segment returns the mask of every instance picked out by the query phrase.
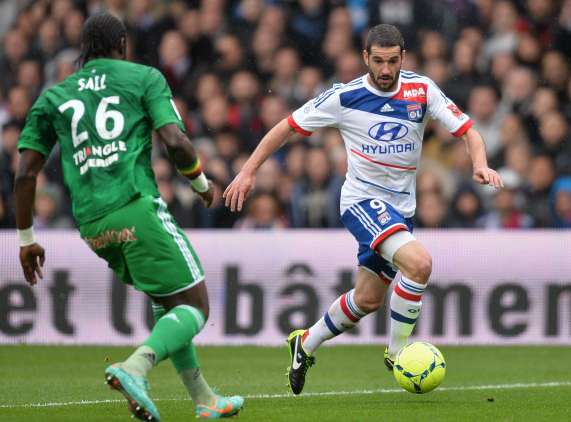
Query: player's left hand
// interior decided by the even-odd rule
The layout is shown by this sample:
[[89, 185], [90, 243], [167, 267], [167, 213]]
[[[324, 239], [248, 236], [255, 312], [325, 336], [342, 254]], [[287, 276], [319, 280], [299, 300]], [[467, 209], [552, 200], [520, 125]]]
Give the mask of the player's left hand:
[[487, 167], [480, 168], [474, 169], [473, 176], [473, 180], [480, 184], [487, 185], [497, 188], [503, 188], [504, 186], [503, 182], [499, 174], [494, 170]]
[[225, 199], [225, 206], [229, 208], [232, 212], [237, 211], [241, 211], [246, 197], [253, 188], [255, 184], [255, 174], [242, 169], [226, 189], [223, 194], [223, 198]]
[[32, 286], [37, 285], [38, 277], [43, 280], [43, 275], [42, 268], [45, 261], [45, 249], [36, 243], [33, 244], [26, 246], [20, 248], [20, 262], [27, 282]]

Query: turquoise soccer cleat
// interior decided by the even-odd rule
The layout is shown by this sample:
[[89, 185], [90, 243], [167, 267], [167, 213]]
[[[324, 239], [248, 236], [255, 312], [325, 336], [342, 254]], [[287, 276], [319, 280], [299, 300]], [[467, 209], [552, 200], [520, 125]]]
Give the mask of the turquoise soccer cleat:
[[111, 388], [121, 392], [128, 402], [129, 408], [134, 417], [147, 422], [156, 422], [160, 421], [160, 415], [155, 405], [149, 397], [148, 394], [149, 387], [146, 379], [142, 377], [132, 376], [116, 364], [108, 367], [105, 371], [106, 382]]
[[244, 402], [244, 398], [240, 396], [225, 397], [221, 396], [217, 396], [216, 402], [213, 406], [199, 405], [196, 406], [195, 413], [197, 418], [211, 419], [215, 419], [231, 417], [238, 414], [239, 411], [243, 408]]

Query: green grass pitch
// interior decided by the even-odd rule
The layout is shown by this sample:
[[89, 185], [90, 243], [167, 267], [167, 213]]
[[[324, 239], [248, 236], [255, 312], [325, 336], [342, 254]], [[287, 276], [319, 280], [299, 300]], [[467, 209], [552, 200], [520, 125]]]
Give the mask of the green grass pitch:
[[[454, 421], [552, 421], [571, 420], [571, 347], [440, 347], [447, 361], [447, 377], [438, 389], [426, 395], [414, 395], [400, 390], [382, 363], [383, 346], [347, 346], [323, 347], [317, 354], [317, 365], [309, 370], [305, 393], [296, 398], [287, 393], [285, 372], [289, 356], [286, 347], [280, 348], [242, 347], [199, 347], [203, 371], [211, 384], [224, 394], [241, 394], [247, 397], [245, 408], [239, 416], [240, 421]], [[125, 402], [119, 394], [110, 390], [104, 385], [103, 370], [108, 363], [124, 359], [132, 348], [102, 347], [0, 346], [0, 421], [126, 421], [131, 419]], [[170, 364], [164, 361], [151, 375], [151, 394], [159, 408], [163, 421], [188, 421], [194, 419], [193, 406]]]

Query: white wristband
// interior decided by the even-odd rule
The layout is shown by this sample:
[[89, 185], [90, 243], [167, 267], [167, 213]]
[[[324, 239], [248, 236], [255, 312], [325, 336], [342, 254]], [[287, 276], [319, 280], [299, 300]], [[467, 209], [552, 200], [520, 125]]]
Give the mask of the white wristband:
[[34, 236], [33, 227], [34, 226], [32, 226], [28, 228], [23, 230], [17, 230], [17, 234], [19, 239], [20, 245], [20, 247], [23, 247], [31, 245], [35, 243], [36, 243]]
[[195, 178], [190, 181], [192, 188], [197, 192], [201, 193], [206, 192], [209, 188], [208, 181], [204, 173], [202, 173], [197, 177]]

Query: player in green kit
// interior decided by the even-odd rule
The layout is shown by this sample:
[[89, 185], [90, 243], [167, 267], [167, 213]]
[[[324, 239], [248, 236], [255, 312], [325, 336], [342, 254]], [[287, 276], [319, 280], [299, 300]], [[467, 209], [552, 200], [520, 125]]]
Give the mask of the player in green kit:
[[73, 211], [81, 236], [95, 253], [104, 259], [121, 280], [152, 298], [156, 323], [148, 339], [125, 361], [108, 367], [105, 371], [106, 382], [124, 395], [134, 416], [147, 421], [161, 420], [157, 408], [148, 396], [147, 373], [160, 362], [170, 358], [196, 405], [196, 417], [218, 418], [236, 415], [243, 406], [243, 397], [225, 397], [214, 394], [201, 374], [193, 340], [205, 325], [209, 310], [203, 269], [185, 234], [176, 224], [159, 195], [151, 166], [152, 131], [155, 130], [179, 172], [189, 178], [192, 187], [209, 207], [213, 198], [212, 187], [201, 170], [199, 160], [191, 143], [183, 133], [184, 129], [165, 79], [158, 70], [126, 61], [126, 28], [120, 20], [109, 14], [104, 13], [89, 17], [82, 30], [81, 70], [41, 94], [30, 111], [18, 144], [21, 155], [15, 188], [17, 223], [20, 246], [20, 260], [27, 282], [34, 286], [43, 275], [44, 249], [33, 239], [32, 214], [37, 175], [55, 144], [59, 143], [65, 182], [71, 194]]

